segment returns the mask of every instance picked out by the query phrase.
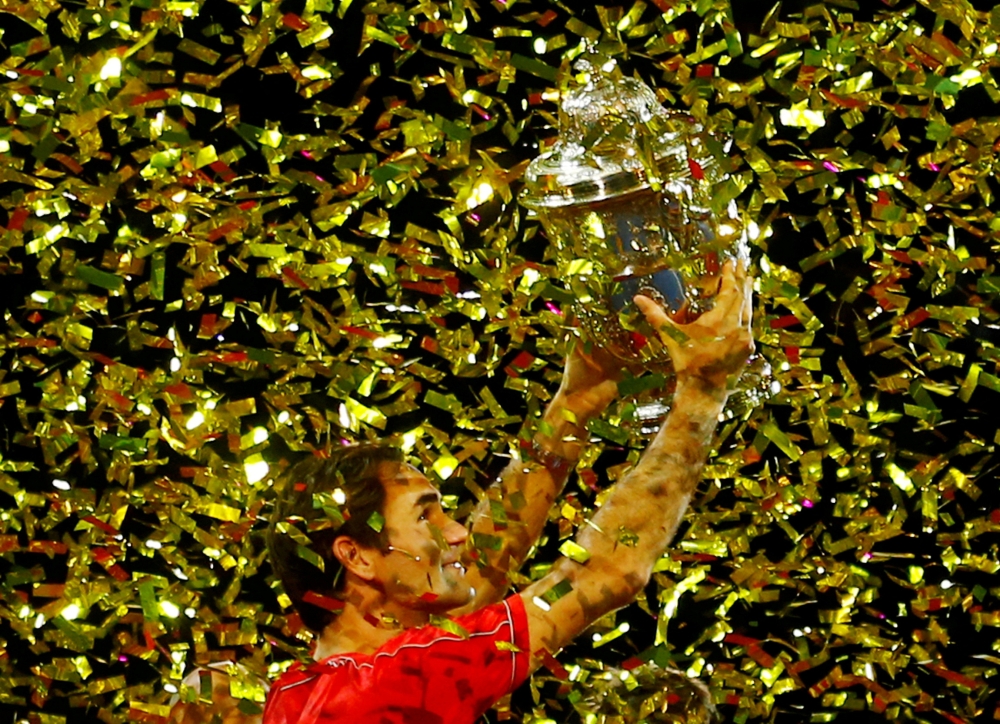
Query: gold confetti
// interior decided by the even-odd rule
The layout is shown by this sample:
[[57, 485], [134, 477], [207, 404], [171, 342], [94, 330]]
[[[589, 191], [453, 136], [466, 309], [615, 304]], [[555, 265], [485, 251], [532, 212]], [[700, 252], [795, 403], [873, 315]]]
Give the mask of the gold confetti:
[[[239, 656], [230, 692], [247, 705], [262, 701], [262, 681], [307, 651], [310, 640], [270, 575], [258, 539], [271, 511], [271, 481], [296, 458], [342, 440], [392, 439], [448, 490], [449, 507], [462, 514], [488, 485], [489, 454], [516, 451], [557, 386], [574, 303], [542, 231], [516, 202], [526, 164], [552, 142], [573, 61], [588, 42], [654, 88], [661, 103], [692, 115], [716, 140], [729, 166], [722, 194], [736, 201], [755, 254], [757, 351], [772, 365], [775, 387], [770, 402], [725, 422], [686, 521], [641, 601], [594, 627], [598, 637], [564, 652], [498, 710], [497, 719], [541, 723], [577, 715], [599, 724], [656, 716], [675, 721], [767, 721], [807, 710], [812, 721], [835, 721], [857, 712], [891, 721], [996, 719], [996, 657], [987, 634], [997, 625], [995, 533], [1000, 532], [992, 406], [999, 393], [996, 169], [999, 13], [979, 3], [750, 5], [660, 0], [614, 5], [432, 2], [411, 14], [382, 2], [244, 6], [232, 27], [197, 2], [133, 3], [110, 6], [23, 2], [4, 6], [23, 23], [5, 26], [0, 143], [0, 272], [9, 281], [0, 332], [0, 502], [0, 700], [21, 721], [162, 719], [173, 695], [198, 698], [179, 672]], [[586, 567], [589, 554], [571, 540], [638, 458], [643, 435], [628, 426], [630, 397], [660, 382], [640, 374], [621, 383], [622, 401], [589, 426], [593, 441], [557, 508], [545, 542], [516, 582], [540, 578], [559, 552]], [[291, 520], [287, 531], [313, 563], [319, 561]], [[319, 501], [334, 526], [344, 518], [333, 499]], [[548, 606], [569, 592], [566, 582], [538, 599]], [[640, 543], [633, 530], [612, 532], [623, 547]], [[500, 538], [479, 535], [478, 548], [498, 548]]]

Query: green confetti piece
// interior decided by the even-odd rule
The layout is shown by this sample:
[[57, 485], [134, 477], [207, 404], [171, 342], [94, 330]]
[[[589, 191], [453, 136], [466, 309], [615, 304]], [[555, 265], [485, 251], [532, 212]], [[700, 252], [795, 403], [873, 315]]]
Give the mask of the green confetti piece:
[[498, 536], [476, 532], [472, 536], [474, 549], [483, 550], [489, 550], [498, 551], [502, 550], [504, 543], [504, 539]]
[[164, 294], [166, 263], [166, 255], [162, 252], [154, 252], [151, 259], [150, 286], [150, 297], [155, 300], [162, 301], [164, 298]]
[[619, 395], [624, 396], [637, 395], [646, 391], [661, 388], [666, 384], [666, 378], [663, 374], [657, 373], [649, 373], [638, 377], [634, 377], [622, 380], [618, 384], [618, 389]]
[[373, 511], [366, 521], [367, 525], [373, 530], [380, 533], [383, 529], [385, 522], [384, 517], [377, 511]]
[[44, 162], [52, 153], [59, 146], [60, 142], [58, 138], [51, 134], [47, 134], [32, 148], [32, 156], [40, 162]]
[[572, 591], [573, 587], [569, 581], [564, 579], [550, 588], [542, 594], [541, 598], [550, 604], [554, 603]]
[[159, 620], [159, 615], [157, 601], [153, 582], [148, 580], [141, 582], [138, 586], [141, 606], [144, 618], [148, 621], [154, 622]]
[[120, 276], [85, 265], [81, 264], [76, 266], [75, 271], [76, 276], [90, 284], [114, 291], [118, 291], [122, 288], [124, 281]]
[[102, 449], [109, 450], [120, 450], [135, 454], [141, 454], [146, 452], [148, 442], [144, 439], [106, 434], [99, 437], [99, 444]]
[[620, 445], [624, 445], [628, 442], [629, 436], [627, 431], [619, 427], [612, 426], [611, 424], [603, 420], [597, 419], [591, 419], [587, 425], [587, 429], [591, 432], [610, 441]]

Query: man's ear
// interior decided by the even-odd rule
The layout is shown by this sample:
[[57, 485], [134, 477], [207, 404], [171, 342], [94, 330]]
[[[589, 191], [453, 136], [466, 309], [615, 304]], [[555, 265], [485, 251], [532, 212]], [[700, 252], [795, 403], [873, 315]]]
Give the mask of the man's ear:
[[365, 581], [372, 581], [376, 576], [374, 557], [378, 553], [373, 549], [359, 545], [355, 540], [347, 536], [338, 536], [333, 543], [332, 550], [334, 555], [346, 571]]

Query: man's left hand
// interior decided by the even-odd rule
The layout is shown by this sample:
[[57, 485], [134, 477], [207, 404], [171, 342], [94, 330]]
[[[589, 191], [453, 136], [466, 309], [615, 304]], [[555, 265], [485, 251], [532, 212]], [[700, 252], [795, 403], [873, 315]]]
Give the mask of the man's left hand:
[[579, 418], [588, 418], [601, 414], [611, 401], [618, 396], [617, 382], [622, 378], [623, 364], [608, 352], [595, 343], [577, 339], [565, 362], [562, 382], [557, 394], [562, 397], [568, 410]]

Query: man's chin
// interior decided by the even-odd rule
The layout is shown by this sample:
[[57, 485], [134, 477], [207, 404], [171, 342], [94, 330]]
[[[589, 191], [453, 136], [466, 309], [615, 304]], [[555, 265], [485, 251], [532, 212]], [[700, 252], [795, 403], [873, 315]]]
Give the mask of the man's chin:
[[443, 615], [455, 610], [463, 607], [472, 602], [475, 596], [475, 588], [464, 584], [434, 597], [426, 596], [421, 599], [425, 609], [433, 613]]

